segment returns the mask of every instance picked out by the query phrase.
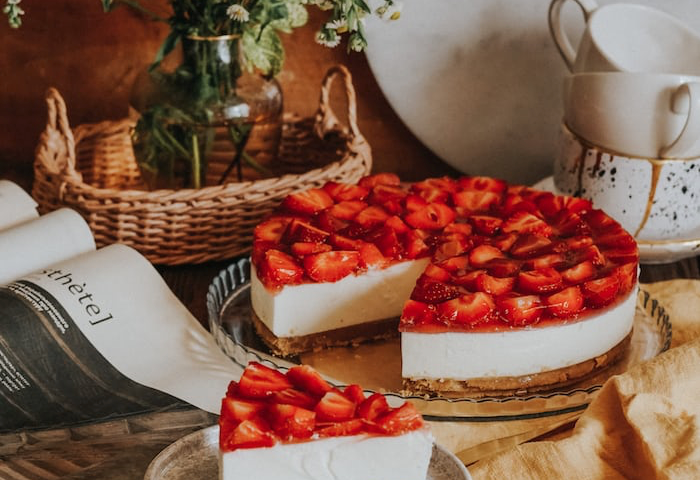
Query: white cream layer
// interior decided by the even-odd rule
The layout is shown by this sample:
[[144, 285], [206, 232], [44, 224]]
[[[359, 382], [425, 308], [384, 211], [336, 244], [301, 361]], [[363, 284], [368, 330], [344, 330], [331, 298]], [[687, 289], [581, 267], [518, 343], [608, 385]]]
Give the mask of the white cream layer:
[[472, 378], [503, 376], [521, 376], [571, 366], [607, 352], [625, 338], [632, 329], [637, 298], [637, 290], [635, 289], [623, 302], [604, 312], [573, 323], [541, 328], [520, 329], [501, 332], [453, 332], [432, 334], [405, 332], [401, 334], [402, 374], [403, 378], [422, 379], [447, 379], [464, 380]]
[[288, 337], [306, 335], [369, 322], [400, 316], [405, 301], [409, 298], [417, 279], [428, 264], [428, 258], [418, 260], [401, 262], [384, 269], [371, 269], [358, 276], [350, 275], [336, 282], [328, 283], [311, 283], [284, 287], [278, 292], [270, 293], [259, 280], [253, 266], [251, 274], [251, 300], [254, 311], [264, 324], [278, 337]]
[[427, 428], [397, 436], [374, 436], [360, 435], [341, 437], [334, 437], [293, 444], [280, 444], [269, 448], [241, 449], [219, 455], [219, 480], [238, 480], [245, 479], [270, 480], [425, 480], [432, 452], [433, 437]]

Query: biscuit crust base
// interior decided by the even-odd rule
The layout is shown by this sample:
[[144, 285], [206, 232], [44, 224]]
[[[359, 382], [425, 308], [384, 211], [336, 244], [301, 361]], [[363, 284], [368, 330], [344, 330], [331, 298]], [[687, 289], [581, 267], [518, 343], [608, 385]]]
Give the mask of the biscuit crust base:
[[407, 395], [454, 397], [464, 397], [479, 398], [483, 397], [518, 396], [565, 387], [596, 374], [622, 359], [630, 344], [632, 332], [628, 336], [606, 353], [578, 364], [549, 371], [515, 377], [504, 377], [478, 378], [466, 380], [414, 378], [403, 378], [403, 393]]
[[257, 333], [275, 356], [286, 357], [306, 352], [317, 351], [327, 347], [354, 346], [364, 342], [397, 337], [398, 333], [398, 317], [360, 324], [307, 335], [288, 337], [277, 337], [260, 319], [254, 311], [252, 311], [253, 324]]

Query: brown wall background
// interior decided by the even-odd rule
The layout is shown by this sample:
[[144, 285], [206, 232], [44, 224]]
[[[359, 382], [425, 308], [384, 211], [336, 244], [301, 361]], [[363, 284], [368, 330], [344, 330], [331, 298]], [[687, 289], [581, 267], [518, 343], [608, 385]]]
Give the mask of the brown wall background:
[[[66, 100], [70, 125], [120, 118], [127, 114], [129, 93], [137, 74], [147, 67], [168, 31], [167, 25], [155, 22], [123, 6], [108, 14], [103, 13], [100, 0], [26, 0], [21, 5], [26, 12], [22, 28], [10, 29], [3, 16], [0, 20], [0, 176], [14, 178], [26, 185], [29, 181], [34, 148], [46, 121], [45, 90], [50, 86], [55, 86]], [[346, 53], [344, 44], [332, 50], [316, 44], [313, 35], [323, 20], [322, 13], [310, 8], [311, 17], [306, 26], [285, 37], [286, 63], [279, 80], [283, 87], [286, 110], [306, 116], [313, 114], [317, 106], [320, 82], [328, 68], [337, 63], [345, 64], [350, 69], [358, 96], [359, 127], [373, 148], [374, 171], [394, 171], [407, 181], [454, 172], [421, 144], [401, 122], [385, 99], [375, 80], [363, 54]], [[166, 15], [168, 3], [164, 0], [145, 2]]]

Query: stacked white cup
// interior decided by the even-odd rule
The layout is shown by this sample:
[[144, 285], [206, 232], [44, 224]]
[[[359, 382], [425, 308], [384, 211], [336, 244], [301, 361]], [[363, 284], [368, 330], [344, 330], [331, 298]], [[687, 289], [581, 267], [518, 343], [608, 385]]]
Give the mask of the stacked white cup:
[[587, 197], [615, 218], [640, 241], [663, 241], [693, 237], [700, 228], [700, 35], [666, 12], [636, 4], [618, 3], [599, 6], [592, 0], [571, 0], [581, 8], [586, 25], [576, 50], [562, 26], [561, 11], [567, 0], [552, 0], [549, 11], [550, 32], [571, 74], [565, 78], [563, 87], [564, 107], [560, 146], [554, 165], [554, 183], [559, 192]]

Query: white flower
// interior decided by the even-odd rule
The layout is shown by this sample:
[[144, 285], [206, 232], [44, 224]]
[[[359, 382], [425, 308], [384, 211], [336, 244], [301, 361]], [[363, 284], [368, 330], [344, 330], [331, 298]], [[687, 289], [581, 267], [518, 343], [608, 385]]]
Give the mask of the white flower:
[[20, 0], [7, 0], [7, 4], [10, 5], [17, 5], [22, 1]]
[[334, 30], [339, 33], [345, 33], [348, 29], [347, 20], [344, 18], [339, 18], [325, 24], [324, 28], [328, 30]]
[[367, 46], [367, 42], [362, 36], [357, 33], [355, 33], [350, 36], [349, 41], [349, 45], [352, 50], [356, 52], [360, 52], [364, 50]]
[[232, 19], [239, 22], [243, 23], [249, 21], [249, 13], [243, 6], [238, 4], [235, 4], [228, 7], [226, 11], [227, 15]]
[[330, 48], [334, 48], [340, 44], [340, 36], [336, 34], [334, 30], [326, 31], [322, 30], [317, 33], [316, 38], [316, 42], [322, 45]]

